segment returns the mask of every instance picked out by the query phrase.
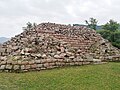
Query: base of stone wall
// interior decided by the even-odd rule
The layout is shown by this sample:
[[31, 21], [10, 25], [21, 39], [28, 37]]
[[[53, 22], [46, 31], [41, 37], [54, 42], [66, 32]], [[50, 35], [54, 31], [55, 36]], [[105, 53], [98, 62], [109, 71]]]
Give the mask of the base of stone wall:
[[106, 62], [98, 62], [84, 61], [70, 62], [57, 61], [55, 62], [49, 62], [39, 63], [41, 62], [37, 63], [39, 62], [35, 63], [36, 62], [32, 63], [28, 63], [30, 62], [24, 63], [26, 62], [22, 63], [10, 64], [1, 63], [0, 68], [0, 72], [6, 72], [13, 73], [11, 72], [20, 73], [33, 71], [37, 71], [46, 70], [57, 68], [71, 66], [81, 66], [86, 65], [99, 64], [103, 64]]

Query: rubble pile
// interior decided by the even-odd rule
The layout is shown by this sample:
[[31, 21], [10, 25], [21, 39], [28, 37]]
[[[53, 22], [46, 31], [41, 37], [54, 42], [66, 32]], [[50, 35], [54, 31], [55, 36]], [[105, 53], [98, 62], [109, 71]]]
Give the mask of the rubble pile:
[[108, 41], [104, 39], [98, 34], [95, 31], [83, 26], [74, 26], [66, 25], [51, 23], [42, 23], [28, 30], [23, 31], [21, 34], [17, 35], [10, 40], [1, 45], [0, 46], [0, 71], [13, 72], [22, 72], [36, 70], [50, 69], [52, 68], [65, 66], [74, 65], [78, 65], [95, 64], [99, 64], [103, 61], [120, 61], [120, 51], [116, 48], [111, 45]]

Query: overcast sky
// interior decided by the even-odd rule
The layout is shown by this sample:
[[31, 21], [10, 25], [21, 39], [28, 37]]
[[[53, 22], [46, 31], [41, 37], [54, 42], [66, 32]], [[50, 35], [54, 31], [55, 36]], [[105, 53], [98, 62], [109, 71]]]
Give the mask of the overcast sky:
[[85, 22], [83, 21], [90, 19], [88, 18], [92, 17], [96, 18], [99, 22], [99, 24], [103, 24], [110, 20], [108, 19], [113, 19], [119, 22], [120, 22], [120, 0], [0, 0], [0, 37], [13, 37], [13, 36], [22, 32], [22, 28], [28, 21], [33, 22], [39, 23], [46, 22], [51, 22], [69, 24], [75, 24], [73, 23], [85, 24]]

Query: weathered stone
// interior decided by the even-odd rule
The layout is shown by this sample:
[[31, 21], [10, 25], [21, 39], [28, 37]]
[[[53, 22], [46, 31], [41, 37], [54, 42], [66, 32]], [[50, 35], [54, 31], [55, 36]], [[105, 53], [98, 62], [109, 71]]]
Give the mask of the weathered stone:
[[25, 50], [24, 51], [28, 53], [32, 51], [32, 49], [30, 48], [25, 48]]
[[23, 70], [25, 69], [25, 65], [21, 65], [20, 69], [21, 67], [21, 70]]
[[60, 54], [62, 52], [58, 51], [57, 52], [56, 54]]
[[93, 63], [96, 64], [101, 64], [101, 60], [99, 59], [93, 59]]
[[61, 58], [65, 58], [66, 54], [67, 53], [61, 53], [60, 56]]
[[37, 68], [37, 64], [32, 64], [34, 65], [31, 65], [32, 70], [33, 69]]
[[27, 61], [21, 61], [23, 62], [20, 64], [26, 65], [30, 63]]
[[49, 63], [44, 63], [43, 66], [45, 67], [49, 67]]
[[30, 65], [25, 65], [25, 69], [30, 69]]
[[7, 64], [12, 64], [13, 61], [11, 60], [7, 60]]
[[41, 60], [35, 60], [35, 63], [40, 64], [41, 62]]
[[25, 53], [23, 49], [20, 53], [20, 54], [24, 55]]
[[84, 63], [82, 62], [78, 62], [78, 65], [82, 65]]
[[58, 59], [57, 61], [59, 62], [63, 62], [63, 59]]
[[65, 25], [50, 23], [43, 23], [36, 26], [36, 30], [35, 28], [29, 29], [31, 30], [26, 30], [22, 33], [18, 35], [17, 35], [10, 40], [1, 45], [0, 46], [0, 65], [1, 71], [29, 71], [34, 70], [49, 69], [68, 65], [97, 64], [101, 64], [102, 61], [120, 61], [120, 56], [116, 56], [116, 55], [120, 55], [120, 51], [116, 48], [112, 46], [109, 42], [105, 40], [98, 34], [97, 35], [95, 31], [82, 26], [75, 26]]
[[64, 52], [65, 51], [64, 47], [60, 47], [61, 52]]
[[41, 70], [45, 70], [47, 68], [43, 67], [42, 66]]
[[66, 52], [67, 56], [70, 56], [74, 55], [72, 52]]
[[17, 63], [17, 64], [21, 65], [22, 63], [23, 62], [19, 60]]
[[29, 53], [24, 53], [24, 55], [29, 56], [31, 54]]
[[8, 62], [4, 61], [0, 61], [2, 62], [0, 64], [3, 65], [4, 65]]
[[46, 63], [48, 61], [45, 59], [41, 59], [41, 63]]
[[56, 65], [59, 66], [62, 64], [60, 62], [56, 62]]
[[77, 53], [81, 53], [83, 51], [79, 49], [78, 48]]
[[60, 55], [54, 55], [55, 60], [56, 59], [60, 59], [61, 58]]
[[12, 65], [6, 65], [6, 69], [12, 70]]
[[5, 52], [5, 48], [0, 48], [0, 53], [4, 53]]
[[52, 69], [53, 67], [54, 66], [50, 66], [46, 67], [46, 69]]
[[46, 62], [51, 63], [49, 62], [53, 62], [53, 60], [51, 59], [46, 59]]
[[83, 62], [84, 65], [90, 64], [90, 62]]
[[41, 58], [42, 55], [40, 54], [35, 55], [39, 58]]
[[0, 68], [0, 70], [4, 70], [5, 69], [5, 65], [1, 65]]
[[65, 66], [65, 62], [61, 62], [61, 66]]
[[43, 54], [41, 57], [45, 59], [46, 58], [47, 58], [46, 54]]
[[0, 60], [6, 61], [7, 59], [7, 57], [0, 57]]
[[35, 63], [35, 61], [33, 60], [28, 62], [30, 65]]
[[71, 56], [68, 58], [73, 59], [75, 58], [75, 56]]
[[38, 69], [39, 68], [42, 68], [43, 64], [37, 64]]
[[13, 69], [15, 70], [19, 70], [19, 65], [14, 65]]
[[71, 61], [70, 65], [74, 65], [76, 63], [72, 62]]
[[19, 63], [17, 61], [13, 61], [12, 64], [15, 65]]
[[12, 47], [12, 51], [13, 49], [14, 51], [20, 48], [18, 47], [20, 46], [16, 46]]
[[21, 56], [15, 56], [14, 59], [17, 60], [21, 60], [22, 59]]
[[54, 66], [56, 64], [54, 63], [49, 63], [50, 66]]

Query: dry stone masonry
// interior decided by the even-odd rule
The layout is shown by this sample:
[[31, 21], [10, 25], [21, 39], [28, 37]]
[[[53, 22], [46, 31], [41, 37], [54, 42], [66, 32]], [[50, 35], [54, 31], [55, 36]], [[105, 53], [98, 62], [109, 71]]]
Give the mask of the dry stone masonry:
[[108, 41], [104, 39], [98, 34], [95, 31], [85, 27], [81, 26], [74, 26], [66, 25], [51, 23], [42, 23], [28, 30], [23, 31], [21, 34], [17, 35], [10, 40], [1, 45], [0, 46], [0, 71], [13, 72], [24, 72], [28, 71], [50, 69], [54, 68], [59, 67], [74, 65], [80, 65], [95, 64], [99, 64], [105, 61], [120, 61], [120, 51], [116, 48], [111, 45]]

